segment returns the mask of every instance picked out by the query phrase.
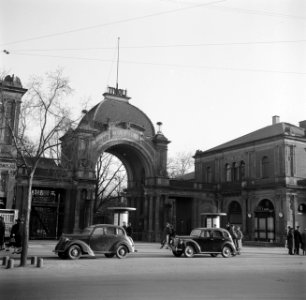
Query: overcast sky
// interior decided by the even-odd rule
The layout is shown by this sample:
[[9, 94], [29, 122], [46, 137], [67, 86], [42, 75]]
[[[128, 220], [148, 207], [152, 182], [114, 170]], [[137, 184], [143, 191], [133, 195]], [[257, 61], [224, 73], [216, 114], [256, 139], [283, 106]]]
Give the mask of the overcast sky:
[[[300, 0], [107, 0], [2, 0], [0, 4], [0, 68], [19, 77], [26, 88], [31, 75], [42, 75], [59, 67], [64, 68], [64, 74], [70, 78], [74, 93], [70, 101], [75, 114], [81, 111], [84, 99], [90, 99], [90, 107], [99, 102], [108, 85], [115, 86], [116, 78], [117, 40], [120, 36], [119, 87], [129, 90], [130, 102], [147, 114], [154, 124], [159, 121], [163, 122], [162, 131], [171, 142], [169, 149], [170, 155], [184, 151], [206, 150], [243, 135], [272, 124], [272, 116], [279, 115], [281, 121], [297, 125], [299, 121], [306, 120], [306, 1]], [[3, 49], [10, 51], [9, 55], [3, 53]]]

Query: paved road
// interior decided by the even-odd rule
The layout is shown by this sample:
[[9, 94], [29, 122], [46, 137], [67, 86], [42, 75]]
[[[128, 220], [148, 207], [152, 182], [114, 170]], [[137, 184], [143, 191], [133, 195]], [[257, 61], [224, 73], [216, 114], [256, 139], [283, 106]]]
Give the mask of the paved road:
[[306, 289], [306, 282], [305, 269], [306, 256], [288, 256], [284, 248], [259, 248], [245, 247], [242, 255], [226, 259], [219, 257], [202, 256], [189, 259], [183, 257], [175, 258], [169, 250], [164, 249], [160, 250], [158, 244], [140, 243], [136, 244], [139, 251], [125, 259], [121, 260], [114, 258], [110, 259], [103, 256], [92, 258], [86, 257], [76, 261], [58, 259], [51, 251], [54, 246], [54, 242], [30, 242], [29, 255], [37, 255], [44, 258], [43, 268], [38, 268], [30, 264], [24, 268], [17, 267], [18, 261], [14, 269], [0, 268], [0, 287], [1, 299], [34, 299], [90, 299], [111, 300], [124, 299], [130, 300], [181, 299], [236, 299], [305, 299]]

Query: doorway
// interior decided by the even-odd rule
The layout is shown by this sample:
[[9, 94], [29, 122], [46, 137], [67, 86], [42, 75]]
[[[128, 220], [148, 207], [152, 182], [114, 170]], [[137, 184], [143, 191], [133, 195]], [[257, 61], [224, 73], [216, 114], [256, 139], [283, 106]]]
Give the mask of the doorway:
[[256, 208], [254, 212], [255, 220], [254, 218], [255, 225], [254, 223], [255, 235], [255, 240], [264, 241], [274, 241], [275, 239], [275, 215], [273, 203], [269, 200], [267, 199], [263, 199]]

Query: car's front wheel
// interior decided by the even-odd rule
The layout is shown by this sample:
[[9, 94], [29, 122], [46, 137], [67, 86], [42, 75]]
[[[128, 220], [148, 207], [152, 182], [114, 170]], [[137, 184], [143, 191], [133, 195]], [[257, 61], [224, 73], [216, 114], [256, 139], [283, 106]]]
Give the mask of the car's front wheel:
[[122, 245], [121, 245], [117, 248], [116, 253], [117, 258], [121, 259], [126, 257], [128, 253], [128, 250], [126, 246]]
[[73, 245], [71, 246], [70, 246], [67, 252], [68, 257], [71, 259], [76, 260], [74, 259], [79, 259], [82, 254], [81, 248], [77, 245]]
[[184, 253], [185, 257], [190, 258], [192, 258], [194, 256], [195, 252], [194, 247], [190, 245], [187, 245], [184, 250]]
[[225, 258], [227, 258], [231, 256], [232, 255], [232, 251], [230, 247], [228, 246], [224, 246], [222, 250], [222, 256]]
[[177, 251], [173, 250], [172, 252], [175, 257], [181, 257], [183, 253], [183, 251]]

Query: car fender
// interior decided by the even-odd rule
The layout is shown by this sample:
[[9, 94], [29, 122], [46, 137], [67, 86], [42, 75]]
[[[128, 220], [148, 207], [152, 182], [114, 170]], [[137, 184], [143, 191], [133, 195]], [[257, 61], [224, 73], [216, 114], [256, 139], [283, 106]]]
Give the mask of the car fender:
[[83, 253], [85, 253], [91, 256], [95, 256], [94, 252], [93, 251], [90, 246], [86, 243], [80, 240], [75, 240], [68, 242], [65, 247], [65, 251], [69, 249], [68, 248], [72, 245], [77, 245], [81, 247]]
[[196, 254], [197, 253], [201, 252], [201, 249], [198, 243], [191, 239], [185, 239], [187, 240], [183, 240], [184, 246], [185, 248], [187, 245], [191, 245], [194, 246], [195, 250]]
[[113, 245], [112, 250], [113, 251], [115, 252], [117, 248], [121, 245], [123, 245], [127, 247], [128, 251], [129, 252], [133, 252], [131, 245], [130, 246], [127, 242], [123, 241], [119, 241]]
[[226, 242], [222, 245], [222, 249], [225, 245], [226, 246], [230, 247], [234, 254], [235, 252], [236, 254], [236, 249], [233, 244], [229, 243], [230, 242]]

